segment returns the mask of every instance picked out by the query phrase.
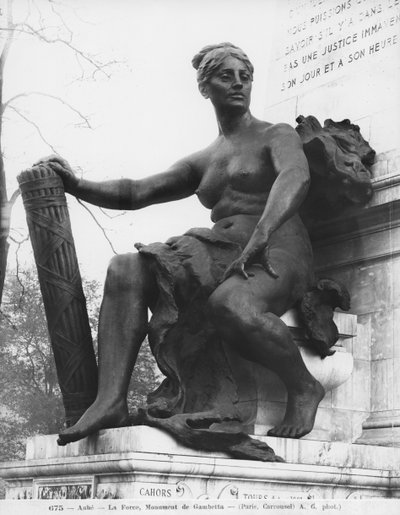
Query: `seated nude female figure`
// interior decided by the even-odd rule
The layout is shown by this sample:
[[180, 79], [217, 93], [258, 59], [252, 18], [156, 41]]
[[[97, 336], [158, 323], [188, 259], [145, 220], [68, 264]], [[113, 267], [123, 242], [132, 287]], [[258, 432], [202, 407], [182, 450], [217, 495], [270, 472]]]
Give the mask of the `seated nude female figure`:
[[[218, 137], [208, 147], [180, 160], [165, 172], [140, 180], [113, 180], [97, 183], [77, 178], [66, 161], [55, 156], [42, 160], [62, 177], [66, 191], [85, 201], [106, 208], [136, 210], [153, 204], [169, 202], [196, 194], [203, 205], [211, 211], [211, 219], [214, 223], [211, 233], [216, 237], [239, 245], [242, 253], [231, 258], [208, 299], [209, 312], [219, 336], [244, 358], [260, 364], [276, 372], [286, 386], [288, 397], [285, 417], [281, 424], [269, 431], [272, 436], [298, 438], [310, 432], [313, 426], [317, 408], [324, 394], [323, 388], [308, 372], [288, 328], [279, 318], [301, 298], [313, 282], [312, 253], [308, 235], [297, 213], [307, 194], [310, 179], [308, 165], [299, 135], [287, 124], [273, 124], [253, 118], [249, 108], [254, 68], [242, 50], [228, 43], [206, 47], [192, 61], [198, 72], [199, 91], [214, 105], [219, 131]], [[126, 399], [128, 386], [138, 352], [148, 330], [148, 309], [153, 310], [158, 298], [158, 289], [151, 264], [140, 252], [113, 257], [108, 270], [99, 322], [99, 382], [97, 399], [76, 424], [61, 433], [59, 443], [63, 444], [80, 439], [101, 429], [126, 425], [128, 418]]]

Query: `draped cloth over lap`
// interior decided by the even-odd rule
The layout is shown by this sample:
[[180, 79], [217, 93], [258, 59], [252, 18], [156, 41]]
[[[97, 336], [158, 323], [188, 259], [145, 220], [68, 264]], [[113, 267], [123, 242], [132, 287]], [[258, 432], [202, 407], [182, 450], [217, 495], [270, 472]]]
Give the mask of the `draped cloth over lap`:
[[[210, 316], [208, 298], [221, 282], [225, 270], [242, 252], [242, 246], [221, 237], [210, 229], [197, 228], [190, 230], [182, 236], [171, 238], [165, 243], [155, 243], [148, 245], [136, 244], [140, 253], [148, 260], [159, 289], [159, 295], [149, 327], [149, 342], [157, 363], [166, 378], [157, 390], [149, 395], [145, 423], [166, 429], [185, 444], [205, 450], [225, 451], [236, 457], [273, 461], [280, 460], [267, 445], [246, 435], [246, 426], [253, 425], [257, 410], [257, 386], [252, 377], [251, 369], [243, 363], [239, 371], [232, 358], [233, 351], [229, 349], [219, 337]], [[334, 306], [340, 304], [343, 298], [337, 284], [332, 281], [319, 282], [310, 290], [299, 295], [296, 303], [304, 315], [305, 329], [311, 340], [316, 336], [313, 347], [322, 357], [330, 354], [329, 347], [337, 340], [336, 327], [332, 319]], [[247, 400], [241, 399], [240, 382], [247, 384]]]
[[147, 410], [141, 410], [141, 418], [138, 422], [165, 429], [182, 443], [190, 447], [210, 451], [224, 451], [237, 458], [254, 459], [265, 461], [282, 461], [267, 444], [249, 437], [243, 423], [248, 419], [247, 406], [239, 402], [238, 387], [229, 360], [228, 351], [219, 337], [209, 315], [208, 298], [221, 281], [226, 268], [242, 253], [240, 245], [217, 236], [209, 229], [198, 228], [190, 230], [182, 236], [171, 238], [165, 243], [155, 243], [147, 245], [136, 244], [140, 253], [148, 260], [157, 282], [159, 295], [149, 327], [149, 343], [159, 367], [166, 377], [158, 389], [149, 395]]
[[163, 417], [179, 413], [194, 413], [217, 409], [231, 415], [241, 416], [236, 407], [238, 398], [235, 384], [223, 344], [219, 338], [208, 314], [207, 299], [220, 283], [224, 272], [230, 263], [240, 255], [242, 249], [239, 245], [214, 235], [210, 229], [199, 228], [190, 230], [182, 236], [169, 239], [166, 243], [156, 243], [144, 246], [138, 245], [139, 252], [150, 260], [159, 289], [159, 298], [150, 323], [149, 334], [149, 342], [158, 364], [166, 378], [159, 388], [149, 396], [149, 411]]

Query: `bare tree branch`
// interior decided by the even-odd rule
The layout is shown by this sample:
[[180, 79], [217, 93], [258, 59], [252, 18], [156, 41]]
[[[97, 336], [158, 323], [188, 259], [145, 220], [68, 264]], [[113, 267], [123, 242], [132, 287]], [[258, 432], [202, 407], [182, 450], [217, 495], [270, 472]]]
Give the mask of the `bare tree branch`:
[[19, 248], [23, 243], [24, 243], [29, 240], [29, 235], [24, 237], [20, 240], [17, 240], [17, 239], [11, 236], [9, 236], [9, 237], [13, 243], [17, 244]]
[[9, 236], [9, 239], [19, 246], [23, 244], [23, 243], [29, 239], [29, 237], [26, 237], [21, 240], [18, 240], [12, 236]]
[[15, 203], [17, 199], [20, 195], [20, 190], [18, 189], [14, 191], [10, 198], [8, 202], [8, 206], [9, 205], [11, 209]]
[[33, 0], [28, 0], [27, 3], [27, 10], [26, 15], [24, 21], [27, 21], [31, 15], [32, 12], [31, 7], [31, 3], [33, 3]]
[[9, 31], [7, 36], [5, 42], [0, 58], [0, 77], [2, 81], [4, 68], [10, 48], [12, 42], [13, 30], [14, 27], [12, 13], [12, 0], [8, 0], [7, 5], [7, 26], [5, 30]]
[[67, 1], [67, 3], [59, 1], [57, 3], [65, 9], [67, 9], [73, 13], [75, 17], [84, 23], [88, 25], [90, 25], [94, 26], [97, 24], [91, 19], [89, 19], [83, 18], [79, 10], [74, 7], [70, 1], [68, 4], [68, 0]]
[[74, 83], [80, 80], [83, 80], [85, 75], [85, 70], [82, 64], [79, 59], [79, 58], [75, 53], [74, 57], [78, 67], [80, 68], [80, 72], [81, 72], [80, 76], [76, 78], [69, 83], [69, 85]]
[[40, 26], [44, 30], [45, 25], [44, 24], [44, 20], [41, 9], [40, 8], [35, 0], [31, 0], [32, 4], [35, 8], [37, 12], [38, 17]]
[[17, 246], [17, 248], [15, 252], [16, 268], [16, 278], [21, 288], [21, 292], [18, 303], [19, 309], [21, 309], [23, 298], [25, 294], [25, 286], [21, 280], [20, 275], [19, 254], [20, 249], [22, 245], [24, 242], [29, 240], [29, 235], [26, 236], [26, 237], [21, 240], [17, 240], [11, 236], [9, 236], [9, 239], [14, 242]]
[[25, 344], [24, 345], [27, 357], [28, 357], [31, 367], [30, 374], [31, 380], [38, 391], [41, 391], [40, 385], [37, 381], [36, 376], [36, 365], [34, 361], [31, 353], [29, 347], [30, 342], [25, 340]]
[[51, 8], [51, 9], [55, 15], [59, 18], [66, 31], [68, 32], [69, 36], [69, 43], [72, 43], [73, 35], [72, 31], [71, 30], [65, 22], [65, 21], [62, 15], [59, 13], [54, 4], [54, 2], [50, 2]]
[[99, 209], [104, 215], [110, 219], [114, 219], [120, 217], [120, 216], [124, 216], [126, 213], [126, 211], [118, 212], [112, 215], [109, 213], [103, 208], [99, 207]]
[[79, 204], [85, 209], [86, 209], [98, 227], [99, 227], [110, 246], [113, 252], [113, 253], [117, 255], [117, 252], [114, 247], [106, 232], [106, 231], [99, 222], [96, 217], [86, 204], [81, 201], [80, 199], [76, 199]]
[[27, 117], [18, 110], [18, 109], [11, 105], [9, 105], [10, 110], [11, 109], [28, 123], [33, 126], [44, 143], [49, 146], [49, 147], [54, 153], [58, 153], [55, 147], [52, 146], [46, 139], [41, 131], [39, 126], [32, 120]]
[[0, 316], [4, 318], [13, 330], [16, 331], [18, 330], [17, 326], [14, 324], [10, 316], [1, 309], [0, 310]]
[[26, 236], [26, 230], [23, 230], [20, 228], [13, 227], [11, 230], [15, 233], [22, 238], [25, 238]]
[[75, 54], [77, 56], [91, 65], [94, 69], [93, 76], [98, 72], [103, 73], [108, 79], [112, 76], [104, 70], [105, 68], [113, 64], [117, 64], [117, 61], [110, 61], [104, 64], [98, 61], [93, 57], [87, 54], [65, 39], [58, 37], [50, 37], [41, 33], [46, 29], [36, 29], [29, 24], [25, 23], [22, 23], [14, 26], [13, 31], [26, 34], [35, 37], [48, 44], [60, 44], [65, 46], [72, 50]]
[[[7, 0], [7, 30], [10, 30], [6, 37], [3, 49], [0, 56], [0, 104], [2, 101], [3, 93], [4, 69], [12, 42], [12, 33], [11, 31], [13, 27], [12, 8], [12, 0]], [[6, 179], [1, 142], [2, 130], [3, 124], [0, 116], [0, 205], [0, 237], [3, 233], [8, 231], [8, 227], [2, 219], [2, 209], [7, 201], [7, 192]], [[4, 273], [1, 269], [4, 265], [2, 257], [0, 255], [0, 303], [1, 301], [1, 296], [3, 285]]]
[[34, 95], [42, 96], [48, 98], [55, 100], [59, 102], [67, 107], [75, 113], [82, 119], [87, 128], [93, 128], [90, 124], [89, 119], [79, 111], [79, 110], [63, 99], [57, 96], [50, 94], [37, 91], [33, 91], [29, 92], [25, 92], [15, 95], [3, 104], [2, 109], [3, 114], [7, 107], [11, 107], [11, 104], [16, 100], [20, 98], [25, 98]]

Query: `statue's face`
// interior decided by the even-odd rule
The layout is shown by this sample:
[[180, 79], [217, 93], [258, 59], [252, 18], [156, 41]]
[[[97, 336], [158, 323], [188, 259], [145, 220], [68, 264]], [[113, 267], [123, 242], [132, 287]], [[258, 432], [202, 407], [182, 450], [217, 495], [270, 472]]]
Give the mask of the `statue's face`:
[[250, 74], [245, 64], [240, 60], [233, 57], [227, 56], [216, 71], [208, 81], [200, 86], [200, 90], [205, 98], [209, 98], [217, 110], [221, 109], [225, 110], [230, 108], [241, 109], [245, 111], [249, 108], [250, 103], [252, 82]]

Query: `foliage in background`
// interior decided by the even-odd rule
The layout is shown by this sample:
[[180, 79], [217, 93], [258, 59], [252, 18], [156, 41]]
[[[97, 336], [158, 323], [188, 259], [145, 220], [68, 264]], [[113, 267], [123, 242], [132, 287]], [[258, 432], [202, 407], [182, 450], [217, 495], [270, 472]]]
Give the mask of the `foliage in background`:
[[[18, 276], [10, 273], [3, 301], [3, 314], [0, 314], [0, 461], [16, 459], [23, 459], [26, 438], [35, 434], [56, 434], [64, 425], [64, 412], [54, 364], [36, 271], [33, 269], [19, 270]], [[144, 405], [148, 393], [157, 387], [160, 377], [148, 345], [144, 344], [141, 349], [130, 386], [128, 398], [130, 410]], [[89, 319], [94, 337], [97, 332], [97, 326], [102, 290], [101, 285], [96, 281], [83, 281], [88, 308]]]

